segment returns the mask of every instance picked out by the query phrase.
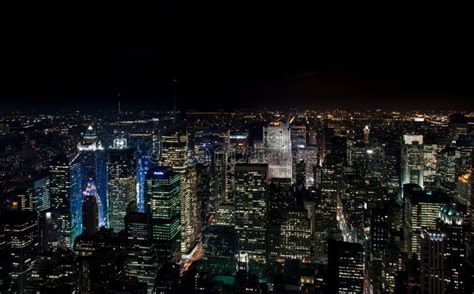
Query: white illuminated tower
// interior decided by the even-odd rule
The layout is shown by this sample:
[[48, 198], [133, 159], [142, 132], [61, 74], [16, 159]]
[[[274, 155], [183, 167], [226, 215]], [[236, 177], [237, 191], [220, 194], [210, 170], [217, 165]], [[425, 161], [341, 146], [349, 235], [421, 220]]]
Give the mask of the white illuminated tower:
[[405, 184], [411, 183], [412, 184], [416, 184], [423, 188], [424, 186], [423, 180], [424, 178], [424, 160], [423, 139], [423, 135], [414, 135], [408, 134], [403, 136], [401, 159], [401, 188]]
[[292, 161], [290, 129], [288, 123], [278, 122], [274, 122], [263, 128], [263, 139], [266, 155], [266, 160], [268, 163], [268, 178], [287, 178], [292, 179]]
[[78, 142], [77, 146], [79, 151], [91, 151], [102, 150], [104, 149], [101, 142], [98, 138], [95, 131], [91, 125], [89, 125], [86, 131], [83, 135], [83, 137], [82, 141]]
[[108, 150], [107, 169], [108, 178], [107, 179], [107, 194], [109, 221], [109, 226], [114, 229], [115, 232], [119, 232], [125, 228], [124, 219], [128, 208], [131, 203], [136, 210], [136, 199], [135, 154], [133, 149], [127, 147], [127, 143], [126, 139], [115, 139], [112, 148]]
[[364, 143], [367, 144], [369, 143], [370, 129], [368, 125], [365, 125], [364, 130]]

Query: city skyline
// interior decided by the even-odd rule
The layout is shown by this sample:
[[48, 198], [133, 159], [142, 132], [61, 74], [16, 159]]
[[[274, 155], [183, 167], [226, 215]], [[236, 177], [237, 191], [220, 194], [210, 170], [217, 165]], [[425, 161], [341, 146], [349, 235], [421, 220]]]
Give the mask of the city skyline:
[[[211, 293], [434, 294], [474, 293], [474, 56], [467, 19], [456, 14], [456, 20], [424, 10], [410, 19], [380, 11], [366, 18], [364, 14], [338, 9], [333, 17], [323, 9], [300, 9], [296, 14], [288, 6], [282, 15], [265, 6], [263, 11], [241, 4], [214, 14], [204, 3], [187, 13], [171, 2], [152, 10], [157, 21], [147, 39], [156, 42], [154, 47], [127, 48], [92, 46], [92, 41], [55, 44], [42, 40], [49, 47], [29, 44], [0, 48], [0, 293], [148, 294]], [[240, 7], [264, 22], [264, 26], [256, 26]], [[101, 39], [112, 35], [96, 30]], [[265, 20], [275, 17], [280, 25]]]

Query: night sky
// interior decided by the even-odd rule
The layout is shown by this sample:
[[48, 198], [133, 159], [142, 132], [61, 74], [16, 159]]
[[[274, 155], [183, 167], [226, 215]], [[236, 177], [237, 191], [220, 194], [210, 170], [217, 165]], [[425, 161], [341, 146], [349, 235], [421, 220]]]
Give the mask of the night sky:
[[[272, 17], [278, 24], [261, 22], [258, 26], [246, 24], [244, 16], [230, 28], [220, 23], [228, 17], [224, 14], [201, 25], [198, 17], [183, 23], [181, 18], [174, 21], [181, 26], [168, 31], [166, 35], [140, 34], [157, 43], [154, 48], [121, 48], [105, 47], [83, 41], [76, 44], [63, 44], [59, 42], [43, 42], [42, 47], [32, 44], [10, 48], [5, 46], [0, 49], [0, 67], [1, 79], [0, 94], [2, 111], [77, 109], [86, 110], [115, 109], [119, 92], [123, 108], [132, 110], [147, 109], [169, 109], [172, 104], [172, 80], [175, 75], [178, 80], [178, 108], [183, 109], [212, 110], [251, 107], [255, 108], [298, 107], [329, 108], [337, 107], [362, 109], [382, 107], [406, 109], [421, 108], [443, 109], [447, 108], [474, 109], [473, 69], [474, 61], [469, 25], [455, 21], [456, 17], [445, 19], [434, 16], [429, 19], [413, 16], [414, 22], [395, 15], [387, 19], [383, 14], [374, 19], [367, 19], [363, 16], [322, 17], [324, 12], [307, 15], [293, 14], [289, 17]], [[305, 23], [295, 23], [304, 17]]]

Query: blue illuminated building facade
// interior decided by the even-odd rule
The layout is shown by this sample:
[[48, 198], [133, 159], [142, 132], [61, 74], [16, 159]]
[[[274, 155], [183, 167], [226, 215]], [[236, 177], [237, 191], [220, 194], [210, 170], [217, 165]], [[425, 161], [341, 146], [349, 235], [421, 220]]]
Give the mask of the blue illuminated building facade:
[[70, 158], [63, 156], [59, 156], [53, 159], [50, 164], [49, 174], [51, 207], [57, 227], [64, 238], [68, 247], [72, 248], [75, 238], [82, 233], [82, 219], [81, 215], [82, 197], [81, 189], [82, 185], [82, 176], [81, 165], [77, 155]]
[[137, 166], [136, 170], [137, 184], [137, 208], [139, 212], [145, 212], [145, 181], [147, 173], [150, 168], [151, 164], [151, 156], [147, 154], [142, 154], [138, 153], [137, 156]]
[[74, 243], [75, 238], [82, 233], [82, 192], [82, 177], [81, 179], [82, 174], [81, 165], [76, 156], [70, 163], [70, 201], [71, 232], [70, 243], [71, 248]]
[[106, 158], [105, 152], [101, 142], [98, 138], [94, 129], [90, 125], [84, 134], [81, 142], [79, 142], [77, 146], [79, 151], [79, 160], [82, 166], [82, 186], [84, 191], [91, 180], [94, 182], [100, 202], [99, 207], [99, 222], [100, 226], [108, 226], [107, 211], [107, 181]]

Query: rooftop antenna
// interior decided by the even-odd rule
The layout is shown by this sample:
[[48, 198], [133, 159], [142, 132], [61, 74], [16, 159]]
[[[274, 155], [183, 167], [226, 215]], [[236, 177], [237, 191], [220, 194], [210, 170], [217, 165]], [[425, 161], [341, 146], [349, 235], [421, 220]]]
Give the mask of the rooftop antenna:
[[177, 81], [176, 76], [174, 76], [173, 81], [173, 92], [174, 98], [173, 115], [173, 123], [177, 122], [176, 121], [177, 105]]
[[118, 101], [118, 113], [120, 116], [121, 112], [121, 106], [120, 95], [121, 97], [120, 92], [117, 93]]

